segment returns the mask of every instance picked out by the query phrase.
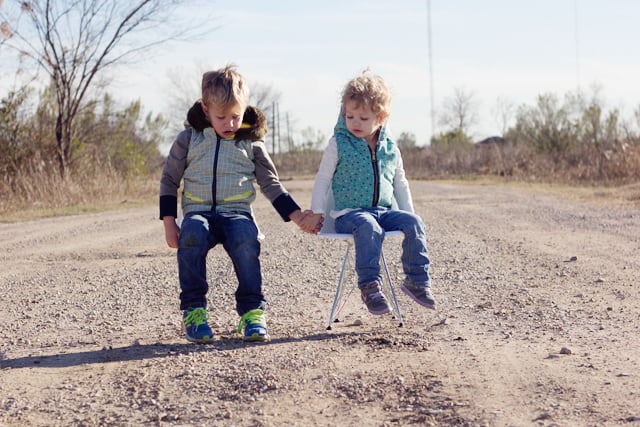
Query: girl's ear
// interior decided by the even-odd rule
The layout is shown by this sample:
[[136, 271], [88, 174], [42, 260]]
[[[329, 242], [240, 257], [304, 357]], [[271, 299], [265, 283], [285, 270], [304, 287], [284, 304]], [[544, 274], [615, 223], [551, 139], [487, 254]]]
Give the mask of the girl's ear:
[[206, 104], [203, 101], [199, 102], [201, 103], [202, 109], [204, 113], [207, 117], [208, 119], [209, 111], [209, 110]]
[[381, 112], [378, 116], [378, 121], [381, 125], [384, 124], [387, 119], [389, 115], [387, 112]]

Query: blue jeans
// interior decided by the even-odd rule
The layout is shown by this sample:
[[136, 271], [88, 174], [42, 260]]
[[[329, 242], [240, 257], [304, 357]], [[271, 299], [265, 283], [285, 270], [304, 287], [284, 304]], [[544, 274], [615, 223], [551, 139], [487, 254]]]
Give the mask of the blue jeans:
[[353, 234], [355, 247], [355, 261], [359, 287], [374, 281], [381, 283], [380, 264], [380, 258], [385, 231], [401, 230], [404, 234], [401, 259], [404, 273], [409, 281], [417, 286], [430, 286], [429, 268], [430, 264], [426, 242], [426, 235], [425, 226], [419, 216], [406, 211], [394, 210], [382, 207], [369, 208], [353, 210], [339, 217], [335, 221], [336, 232]]
[[180, 309], [184, 310], [190, 307], [206, 307], [207, 301], [208, 284], [206, 274], [206, 258], [209, 250], [220, 243], [231, 258], [238, 281], [238, 286], [235, 294], [237, 312], [241, 315], [256, 308], [265, 309], [266, 302], [262, 292], [262, 277], [259, 259], [260, 251], [260, 243], [258, 239], [258, 229], [250, 214], [243, 212], [225, 212], [204, 211], [189, 214], [183, 219], [180, 232], [177, 252], [180, 287]]

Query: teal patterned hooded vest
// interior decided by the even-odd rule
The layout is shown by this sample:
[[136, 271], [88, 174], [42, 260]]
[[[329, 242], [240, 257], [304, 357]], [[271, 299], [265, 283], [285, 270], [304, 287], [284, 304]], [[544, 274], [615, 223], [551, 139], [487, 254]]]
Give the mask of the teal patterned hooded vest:
[[[375, 152], [375, 168], [367, 141], [362, 138], [357, 138], [347, 129], [343, 111], [341, 111], [334, 131], [338, 152], [338, 160], [332, 182], [332, 187], [336, 210], [341, 210], [349, 208], [366, 208], [377, 206], [392, 207], [393, 199], [393, 184], [398, 157], [398, 153], [396, 145], [385, 126], [381, 128]], [[375, 191], [376, 177], [378, 181], [378, 192]]]

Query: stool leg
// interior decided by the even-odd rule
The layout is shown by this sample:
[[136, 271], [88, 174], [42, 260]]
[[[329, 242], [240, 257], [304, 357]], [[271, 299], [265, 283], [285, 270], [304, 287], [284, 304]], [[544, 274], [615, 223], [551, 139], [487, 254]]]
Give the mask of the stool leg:
[[345, 271], [349, 256], [350, 249], [350, 245], [348, 245], [343, 260], [340, 273], [335, 295], [327, 326], [327, 330], [332, 330], [332, 324], [334, 320], [334, 316], [337, 315], [336, 310], [340, 297], [342, 293], [343, 281]]
[[402, 327], [404, 323], [400, 307], [397, 298], [395, 290], [389, 271], [383, 251], [381, 249], [381, 258], [388, 284], [391, 292], [394, 305], [400, 322], [399, 326]]

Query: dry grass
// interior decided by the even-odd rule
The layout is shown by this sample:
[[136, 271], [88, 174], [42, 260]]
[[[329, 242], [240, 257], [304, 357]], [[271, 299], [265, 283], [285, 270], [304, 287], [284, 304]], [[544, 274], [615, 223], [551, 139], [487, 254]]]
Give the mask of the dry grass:
[[[535, 153], [531, 148], [522, 145], [495, 145], [462, 147], [445, 150], [417, 149], [402, 151], [408, 177], [413, 180], [452, 180], [477, 185], [487, 184], [540, 186], [568, 197], [605, 203], [640, 205], [640, 146], [626, 146], [621, 152], [611, 151], [599, 155], [591, 149], [562, 159], [555, 159]], [[108, 210], [131, 206], [155, 204], [158, 200], [159, 170], [155, 171], [151, 176], [125, 179], [109, 168], [93, 167], [77, 171], [68, 179], [62, 179], [55, 170], [40, 170], [4, 179], [0, 184], [0, 222], [13, 222], [53, 216], [68, 215]], [[307, 151], [273, 156], [283, 182], [293, 179], [313, 179], [322, 155], [321, 151]]]
[[405, 167], [410, 177], [421, 179], [444, 178], [483, 175], [491, 175], [510, 180], [532, 182], [565, 183], [585, 185], [620, 185], [629, 184], [640, 180], [640, 145], [618, 145], [606, 150], [602, 149], [598, 150], [592, 146], [581, 147], [573, 152], [560, 155], [541, 154], [534, 147], [521, 144], [494, 144], [452, 147], [445, 149], [415, 149], [403, 152]]
[[125, 180], [111, 173], [98, 169], [90, 176], [86, 175], [80, 178], [74, 177], [63, 179], [58, 174], [42, 172], [28, 177], [17, 177], [0, 189], [0, 222], [10, 222], [30, 220], [46, 217], [77, 214], [115, 209], [131, 206], [145, 205], [156, 203], [158, 199], [158, 176], [141, 178], [134, 180]]

